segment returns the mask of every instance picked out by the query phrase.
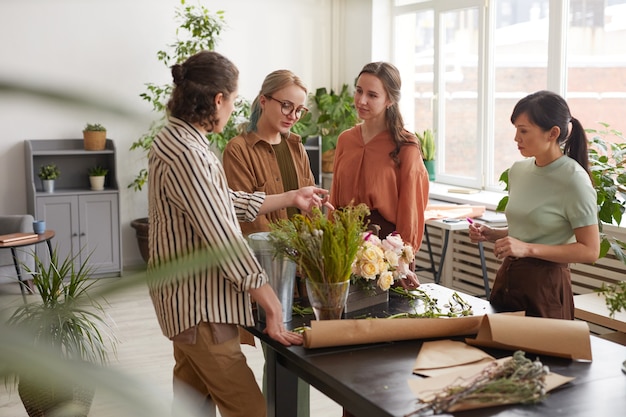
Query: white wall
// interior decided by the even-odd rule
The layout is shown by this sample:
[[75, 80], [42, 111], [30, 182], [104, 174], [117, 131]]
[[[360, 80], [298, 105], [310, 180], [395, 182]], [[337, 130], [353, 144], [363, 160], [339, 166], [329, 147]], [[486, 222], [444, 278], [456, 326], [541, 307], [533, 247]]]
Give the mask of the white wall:
[[[156, 60], [156, 53], [174, 40], [177, 24], [174, 20], [175, 9], [181, 4], [179, 0], [1, 0], [0, 5], [0, 148], [0, 213], [9, 214], [26, 212], [23, 139], [79, 138], [86, 122], [98, 122], [105, 125], [117, 148], [118, 181], [121, 189], [121, 213], [124, 266], [141, 263], [130, 220], [147, 215], [147, 196], [125, 188], [145, 161], [138, 151], [128, 152], [130, 144], [145, 131], [154, 117], [148, 104], [139, 98], [146, 82], [165, 83], [170, 81], [170, 71]], [[289, 68], [302, 77], [312, 91], [323, 86], [335, 88], [345, 82], [351, 84], [359, 69], [371, 59], [371, 1], [343, 0], [340, 12], [332, 7], [334, 0], [221, 0], [201, 2], [211, 11], [224, 10], [227, 26], [216, 49], [231, 59], [241, 69], [240, 94], [251, 100], [257, 93], [265, 74], [279, 68]], [[333, 55], [331, 45], [341, 39], [340, 51]], [[333, 35], [331, 24], [333, 19], [340, 22]]]

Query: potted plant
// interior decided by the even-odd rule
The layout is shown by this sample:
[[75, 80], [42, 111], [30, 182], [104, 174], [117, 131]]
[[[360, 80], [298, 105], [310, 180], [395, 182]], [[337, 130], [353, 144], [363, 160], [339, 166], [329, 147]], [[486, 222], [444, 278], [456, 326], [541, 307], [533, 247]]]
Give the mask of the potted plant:
[[89, 178], [90, 182], [91, 190], [103, 190], [104, 186], [105, 178], [109, 170], [98, 165], [92, 167], [88, 169]]
[[100, 124], [97, 123], [93, 124], [87, 123], [84, 129], [83, 129], [84, 147], [85, 150], [94, 151], [104, 150], [106, 146], [106, 128]]
[[[33, 346], [46, 349], [53, 355], [69, 362], [84, 361], [90, 363], [104, 364], [108, 362], [109, 348], [114, 352], [117, 341], [105, 319], [106, 313], [101, 305], [88, 291], [97, 281], [89, 279], [93, 270], [87, 266], [88, 258], [81, 265], [74, 256], [60, 260], [55, 249], [51, 255], [49, 262], [42, 261], [38, 256], [34, 255], [35, 266], [32, 270], [27, 266], [23, 266], [32, 277], [38, 299], [18, 306], [8, 320], [8, 325], [19, 329], [31, 337]], [[36, 372], [12, 376], [13, 380], [18, 386], [18, 392], [29, 416], [69, 415], [64, 413], [65, 407], [72, 407], [72, 416], [87, 416], [95, 392], [92, 387], [65, 385], [64, 381], [50, 380]]]
[[435, 141], [433, 133], [431, 129], [425, 129], [422, 133], [416, 132], [416, 135], [420, 141], [421, 151], [424, 163], [429, 174], [429, 180], [433, 182], [436, 178], [435, 163]]
[[309, 95], [313, 103], [313, 108], [311, 113], [315, 113], [316, 117], [312, 116], [308, 116], [296, 130], [304, 138], [308, 136], [321, 135], [322, 139], [322, 172], [333, 173], [334, 154], [339, 134], [357, 124], [359, 119], [354, 103], [353, 95], [349, 90], [348, 84], [344, 84], [338, 94], [332, 89], [329, 91], [323, 87], [316, 90], [315, 94]]
[[38, 174], [38, 176], [42, 181], [44, 191], [50, 193], [54, 192], [54, 187], [55, 181], [60, 175], [60, 171], [56, 164], [51, 163], [51, 164], [42, 165]]

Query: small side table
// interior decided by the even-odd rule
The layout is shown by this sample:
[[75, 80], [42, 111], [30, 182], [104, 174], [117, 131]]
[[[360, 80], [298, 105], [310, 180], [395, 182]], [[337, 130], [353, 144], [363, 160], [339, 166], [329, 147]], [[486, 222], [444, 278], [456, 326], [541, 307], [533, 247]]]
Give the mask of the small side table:
[[22, 277], [21, 269], [19, 260], [17, 256], [17, 248], [27, 246], [34, 245], [39, 243], [46, 242], [51, 258], [52, 256], [52, 248], [50, 240], [55, 236], [55, 232], [52, 230], [47, 230], [42, 234], [40, 234], [35, 237], [7, 243], [0, 243], [0, 249], [11, 249], [13, 259], [22, 295], [25, 301], [26, 290], [32, 293], [32, 290], [25, 282]]
[[[425, 228], [425, 236], [431, 265], [430, 268], [421, 268], [422, 271], [426, 270], [432, 272], [436, 284], [440, 283], [442, 271], [447, 251], [449, 240], [450, 231], [469, 230], [469, 223], [464, 219], [454, 219], [454, 222], [446, 222], [445, 219], [432, 219], [426, 221], [426, 225], [438, 228], [444, 230], [444, 236], [442, 250], [438, 267], [435, 264], [427, 228]], [[480, 258], [485, 294], [487, 299], [489, 299], [490, 291], [489, 282], [484, 251], [483, 243], [479, 242], [477, 245]]]

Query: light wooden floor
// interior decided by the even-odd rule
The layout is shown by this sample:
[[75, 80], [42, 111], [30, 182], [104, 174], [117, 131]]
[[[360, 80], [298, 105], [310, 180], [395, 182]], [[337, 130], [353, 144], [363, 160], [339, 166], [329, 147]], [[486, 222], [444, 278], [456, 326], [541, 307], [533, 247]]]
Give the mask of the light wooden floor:
[[[145, 287], [141, 286], [116, 295], [108, 299], [110, 306], [108, 310], [117, 327], [116, 334], [119, 339], [117, 359], [112, 361], [112, 366], [131, 376], [138, 378], [159, 393], [165, 404], [171, 404], [172, 391], [171, 376], [173, 361], [171, 350], [171, 343], [162, 335], [155, 317], [153, 308]], [[0, 382], [0, 417], [28, 417], [16, 391], [9, 392], [5, 384]], [[341, 407], [313, 388], [311, 388], [311, 417], [339, 417], [343, 414]], [[127, 415], [113, 399], [102, 398], [97, 392], [90, 414], [91, 417], [121, 417]], [[259, 342], [255, 348], [244, 344], [242, 348], [260, 385], [264, 359]], [[22, 302], [19, 287], [15, 284], [1, 284], [0, 289], [0, 310]], [[105, 278], [103, 282], [116, 280], [116, 278]]]

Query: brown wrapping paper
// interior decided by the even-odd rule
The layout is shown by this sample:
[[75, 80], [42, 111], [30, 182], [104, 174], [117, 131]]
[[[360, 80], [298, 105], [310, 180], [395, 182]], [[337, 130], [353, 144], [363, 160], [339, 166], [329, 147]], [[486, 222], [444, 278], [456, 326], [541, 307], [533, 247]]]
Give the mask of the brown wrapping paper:
[[496, 314], [485, 316], [475, 339], [465, 339], [468, 344], [479, 346], [522, 351], [567, 358], [575, 360], [592, 360], [592, 355], [588, 323], [581, 321], [576, 321], [497, 314]]
[[425, 376], [435, 376], [446, 373], [460, 366], [465, 365], [494, 362], [495, 358], [489, 355], [480, 349], [470, 346], [463, 342], [450, 340], [446, 340], [430, 341], [424, 342], [417, 356], [413, 369], [413, 373]]
[[335, 320], [311, 321], [311, 329], [304, 330], [304, 347], [309, 348], [315, 348], [352, 345], [418, 339], [471, 335], [476, 334], [483, 316], [470, 316], [459, 318], [403, 318], [387, 319], [383, 318], [365, 319]]
[[[479, 363], [449, 369], [449, 372], [429, 378], [407, 380], [411, 390], [420, 400], [425, 401], [431, 400], [435, 394], [443, 390], [450, 385], [457, 385], [461, 384], [465, 381], [470, 381], [474, 378], [486, 367], [491, 363]], [[551, 373], [546, 376], [546, 393], [574, 379], [570, 377], [566, 377], [555, 373]], [[498, 405], [502, 405], [504, 403], [489, 403], [485, 402], [477, 403], [465, 403], [461, 402], [454, 405], [450, 412], [480, 408], [485, 408]], [[496, 361], [499, 365], [511, 357], [499, 359]]]

